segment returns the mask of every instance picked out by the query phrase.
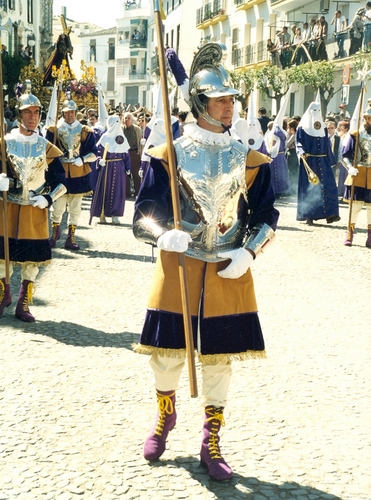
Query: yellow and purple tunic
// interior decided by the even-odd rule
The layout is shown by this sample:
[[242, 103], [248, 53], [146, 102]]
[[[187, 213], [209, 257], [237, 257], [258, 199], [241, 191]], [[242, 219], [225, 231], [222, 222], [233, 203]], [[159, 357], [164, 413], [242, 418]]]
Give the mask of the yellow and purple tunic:
[[[274, 195], [270, 181], [269, 159], [261, 153], [246, 149], [236, 140], [225, 134], [204, 133], [193, 127], [195, 134], [181, 137], [175, 144], [179, 178], [188, 181], [181, 186], [183, 229], [191, 233], [192, 241], [185, 258], [194, 344], [201, 360], [208, 363], [216, 363], [222, 359], [241, 359], [265, 356], [265, 346], [258, 316], [252, 275], [250, 269], [238, 279], [226, 279], [219, 277], [217, 273], [228, 265], [230, 261], [220, 260], [212, 250], [215, 244], [219, 250], [242, 247], [247, 232], [263, 222], [275, 230], [279, 213], [274, 207]], [[139, 344], [135, 348], [137, 352], [149, 354], [156, 352], [170, 357], [185, 356], [185, 346], [181, 296], [178, 272], [178, 254], [160, 250], [149, 296], [145, 321]], [[151, 162], [144, 178], [135, 206], [133, 231], [137, 238], [148, 243], [155, 244], [156, 238], [139, 230], [143, 220], [152, 220], [157, 227], [168, 228], [172, 217], [172, 209], [166, 146], [160, 146], [150, 150]], [[230, 181], [230, 204], [223, 200], [224, 210], [219, 204], [223, 183]], [[208, 192], [205, 186], [204, 193], [195, 194], [203, 182], [207, 184], [209, 175], [213, 178]], [[206, 250], [203, 242], [208, 239], [212, 242]], [[187, 202], [183, 191], [192, 192]], [[207, 143], [201, 142], [205, 134]], [[228, 206], [232, 210], [228, 216]]]
[[[43, 137], [39, 135], [25, 136], [19, 133], [19, 129], [13, 129], [5, 138], [7, 153], [7, 175], [11, 180], [11, 186], [7, 194], [7, 223], [10, 261], [16, 264], [33, 263], [44, 265], [51, 261], [51, 251], [49, 239], [49, 233], [48, 210], [34, 207], [29, 199], [39, 188], [45, 188], [45, 192], [53, 191], [59, 184], [65, 184], [64, 169], [59, 159], [62, 153], [59, 149]], [[4, 260], [4, 219], [0, 216], [0, 260]], [[52, 202], [51, 196], [42, 193], [48, 201], [50, 206]], [[2, 196], [0, 202], [0, 213], [4, 212]]]

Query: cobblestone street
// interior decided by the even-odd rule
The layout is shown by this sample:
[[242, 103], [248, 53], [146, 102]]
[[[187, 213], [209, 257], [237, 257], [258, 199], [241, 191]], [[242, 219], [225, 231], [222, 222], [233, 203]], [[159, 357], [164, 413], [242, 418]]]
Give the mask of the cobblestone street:
[[[39, 272], [32, 310], [38, 321], [30, 325], [13, 318], [20, 280], [18, 269], [11, 279], [13, 302], [0, 319], [1, 337], [0, 366], [0, 500], [149, 499], [223, 499], [371, 500], [371, 438], [369, 428], [371, 420], [371, 341], [371, 251], [364, 246], [367, 235], [365, 210], [361, 213], [352, 248], [343, 246], [348, 213], [345, 204], [340, 207], [341, 221], [331, 225], [320, 222], [311, 227], [296, 221], [296, 199], [287, 197], [276, 202], [281, 215], [275, 244], [254, 262], [252, 267], [268, 359], [233, 363], [233, 376], [221, 439], [222, 453], [235, 474], [229, 483], [213, 483], [199, 463], [202, 422], [202, 398], [190, 398], [186, 370], [182, 375], [177, 401], [178, 420], [175, 429], [170, 433], [167, 449], [160, 461], [150, 464], [142, 456], [143, 442], [151, 428], [156, 411], [152, 374], [147, 357], [135, 354], [130, 346], [138, 340], [144, 317], [147, 295], [154, 268], [150, 247], [135, 240], [131, 230], [134, 201], [128, 200], [121, 226], [89, 224], [90, 199], [84, 198], [81, 222], [75, 236], [82, 249], [74, 253], [64, 249], [66, 230], [53, 252], [54, 263]], [[200, 367], [197, 363], [198, 385], [201, 393]]]

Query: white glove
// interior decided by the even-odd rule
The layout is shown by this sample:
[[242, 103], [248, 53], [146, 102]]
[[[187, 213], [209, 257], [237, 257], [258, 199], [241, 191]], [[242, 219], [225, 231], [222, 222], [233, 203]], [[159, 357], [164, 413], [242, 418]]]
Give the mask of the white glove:
[[74, 165], [78, 167], [82, 167], [83, 165], [83, 161], [81, 157], [76, 157], [76, 158], [73, 163], [74, 163]]
[[349, 166], [348, 174], [352, 176], [356, 176], [359, 172], [360, 171], [356, 168], [352, 166], [350, 168]]
[[131, 170], [127, 170], [126, 173], [126, 175], [130, 176], [131, 174]]
[[239, 248], [234, 250], [218, 253], [218, 257], [227, 259], [231, 259], [232, 262], [223, 270], [217, 273], [220, 277], [230, 279], [237, 279], [246, 273], [246, 272], [251, 265], [254, 259], [253, 255], [247, 250], [243, 248]]
[[176, 252], [181, 253], [185, 252], [188, 248], [188, 243], [192, 241], [190, 234], [177, 229], [173, 229], [166, 232], [159, 237], [157, 241], [157, 248], [171, 252]]
[[37, 208], [43, 209], [47, 208], [49, 204], [47, 199], [43, 196], [42, 195], [38, 195], [30, 198], [30, 201], [32, 201], [34, 207], [39, 207]]
[[140, 143], [143, 147], [144, 146], [146, 142], [146, 139], [145, 138], [141, 138]]
[[105, 167], [106, 163], [106, 161], [102, 159], [99, 161], [99, 165], [102, 167]]
[[143, 169], [139, 169], [138, 174], [140, 178], [143, 178]]
[[5, 173], [1, 173], [0, 176], [0, 191], [8, 191], [9, 189], [9, 179], [6, 175]]

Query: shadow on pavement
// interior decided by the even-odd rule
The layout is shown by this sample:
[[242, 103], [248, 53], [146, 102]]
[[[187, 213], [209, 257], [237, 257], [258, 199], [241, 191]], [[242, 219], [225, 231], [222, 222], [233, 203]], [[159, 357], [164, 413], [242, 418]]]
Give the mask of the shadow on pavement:
[[[37, 321], [34, 323], [23, 323], [17, 320], [16, 326], [17, 330], [37, 335], [44, 335], [54, 339], [59, 342], [69, 345], [88, 347], [98, 347], [121, 348], [132, 350], [132, 344], [139, 342], [139, 334], [130, 332], [118, 333], [107, 333], [103, 331], [90, 328], [74, 323], [63, 321], [59, 322], [47, 321]], [[8, 322], [6, 317], [3, 317], [5, 325], [10, 325], [14, 320], [13, 318]]]
[[122, 252], [114, 252], [94, 250], [89, 250], [88, 248], [84, 248], [84, 244], [79, 241], [79, 245], [81, 246], [80, 250], [77, 252], [70, 251], [63, 248], [57, 248], [57, 247], [53, 249], [53, 259], [58, 259], [73, 260], [76, 255], [83, 256], [90, 258], [108, 258], [124, 260], [132, 260], [142, 262], [152, 262], [152, 258], [151, 255], [139, 255], [129, 254]]
[[304, 498], [314, 500], [342, 500], [337, 496], [310, 486], [299, 484], [295, 482], [286, 482], [278, 484], [262, 481], [254, 477], [245, 477], [235, 473], [231, 481], [219, 482], [212, 480], [196, 458], [192, 457], [184, 457], [174, 460], [163, 460], [156, 462], [151, 462], [151, 467], [165, 467], [172, 466], [181, 467], [188, 472], [193, 479], [197, 481], [215, 495], [215, 498], [225, 499], [227, 494], [230, 499], [255, 499], [259, 493], [263, 496], [258, 498], [278, 499], [282, 498], [289, 499], [293, 499]]

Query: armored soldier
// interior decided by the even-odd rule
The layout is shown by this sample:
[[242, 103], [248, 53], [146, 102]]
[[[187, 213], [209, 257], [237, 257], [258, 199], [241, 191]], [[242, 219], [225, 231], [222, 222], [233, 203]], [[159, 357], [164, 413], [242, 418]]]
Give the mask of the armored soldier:
[[[352, 184], [354, 185], [354, 192], [352, 200], [352, 205], [350, 226], [346, 233], [345, 246], [352, 246], [353, 238], [358, 216], [361, 211], [363, 206], [365, 206], [367, 215], [367, 225], [368, 233], [365, 246], [371, 249], [371, 107], [368, 107], [363, 114], [363, 124], [360, 129], [359, 132], [348, 134], [345, 140], [343, 150], [343, 163], [348, 171], [348, 176], [345, 182], [345, 188], [344, 201], [349, 202], [351, 198]], [[356, 155], [356, 166], [354, 166], [354, 160], [357, 134], [359, 134], [358, 141], [358, 149]]]
[[[14, 264], [21, 265], [21, 286], [15, 316], [22, 321], [31, 322], [36, 321], [29, 309], [34, 289], [34, 284], [40, 265], [50, 264], [51, 252], [49, 240], [48, 207], [66, 192], [64, 170], [59, 158], [63, 155], [60, 150], [39, 134], [38, 129], [40, 119], [41, 103], [28, 89], [19, 99], [17, 106], [19, 128], [15, 128], [5, 136], [7, 159], [7, 173], [0, 174], [0, 212], [3, 212], [3, 191], [7, 191], [7, 222], [9, 241], [10, 275]], [[5, 283], [4, 221], [1, 216], [0, 228], [0, 317], [4, 309], [10, 305], [12, 301], [9, 284]]]
[[136, 352], [151, 354], [150, 363], [154, 373], [156, 393], [159, 408], [153, 429], [144, 444], [144, 457], [149, 460], [156, 460], [164, 453], [166, 440], [176, 421], [175, 399], [178, 382], [185, 360], [185, 344], [178, 272], [178, 252], [184, 252], [189, 283], [194, 344], [202, 364], [204, 420], [200, 457], [210, 476], [217, 481], [232, 478], [232, 471], [222, 456], [219, 445], [219, 430], [224, 421], [223, 413], [230, 381], [232, 359], [245, 359], [265, 356], [264, 340], [259, 322], [250, 265], [262, 251], [264, 245], [273, 239], [279, 212], [273, 207], [274, 195], [270, 182], [269, 157], [246, 147], [230, 131], [233, 115], [234, 99], [238, 92], [230, 86], [226, 72], [221, 63], [225, 47], [212, 43], [201, 48], [193, 61], [189, 82], [189, 101], [192, 112], [198, 122], [184, 126], [184, 134], [174, 142], [182, 208], [183, 231], [173, 228], [171, 199], [166, 145], [157, 146], [147, 151], [151, 159], [135, 205], [133, 232], [139, 240], [156, 246], [160, 249], [143, 329]]
[[[56, 144], [63, 152], [62, 163], [65, 170], [66, 178], [67, 193], [58, 200], [53, 207], [53, 212], [51, 213], [52, 227], [52, 235], [50, 241], [51, 247], [55, 247], [56, 243], [61, 237], [61, 231], [60, 226], [63, 216], [68, 204], [68, 236], [65, 242], [65, 249], [77, 250], [81, 249], [75, 240], [75, 233], [81, 212], [82, 200], [83, 196], [91, 193], [90, 175], [91, 171], [90, 163], [96, 160], [96, 152], [97, 150], [93, 130], [87, 126], [80, 123], [76, 118], [77, 106], [73, 100], [66, 100], [63, 105], [62, 110], [62, 117], [57, 126], [57, 130], [53, 127], [49, 127], [46, 134], [46, 138], [51, 142]], [[57, 132], [57, 138], [53, 137]]]

